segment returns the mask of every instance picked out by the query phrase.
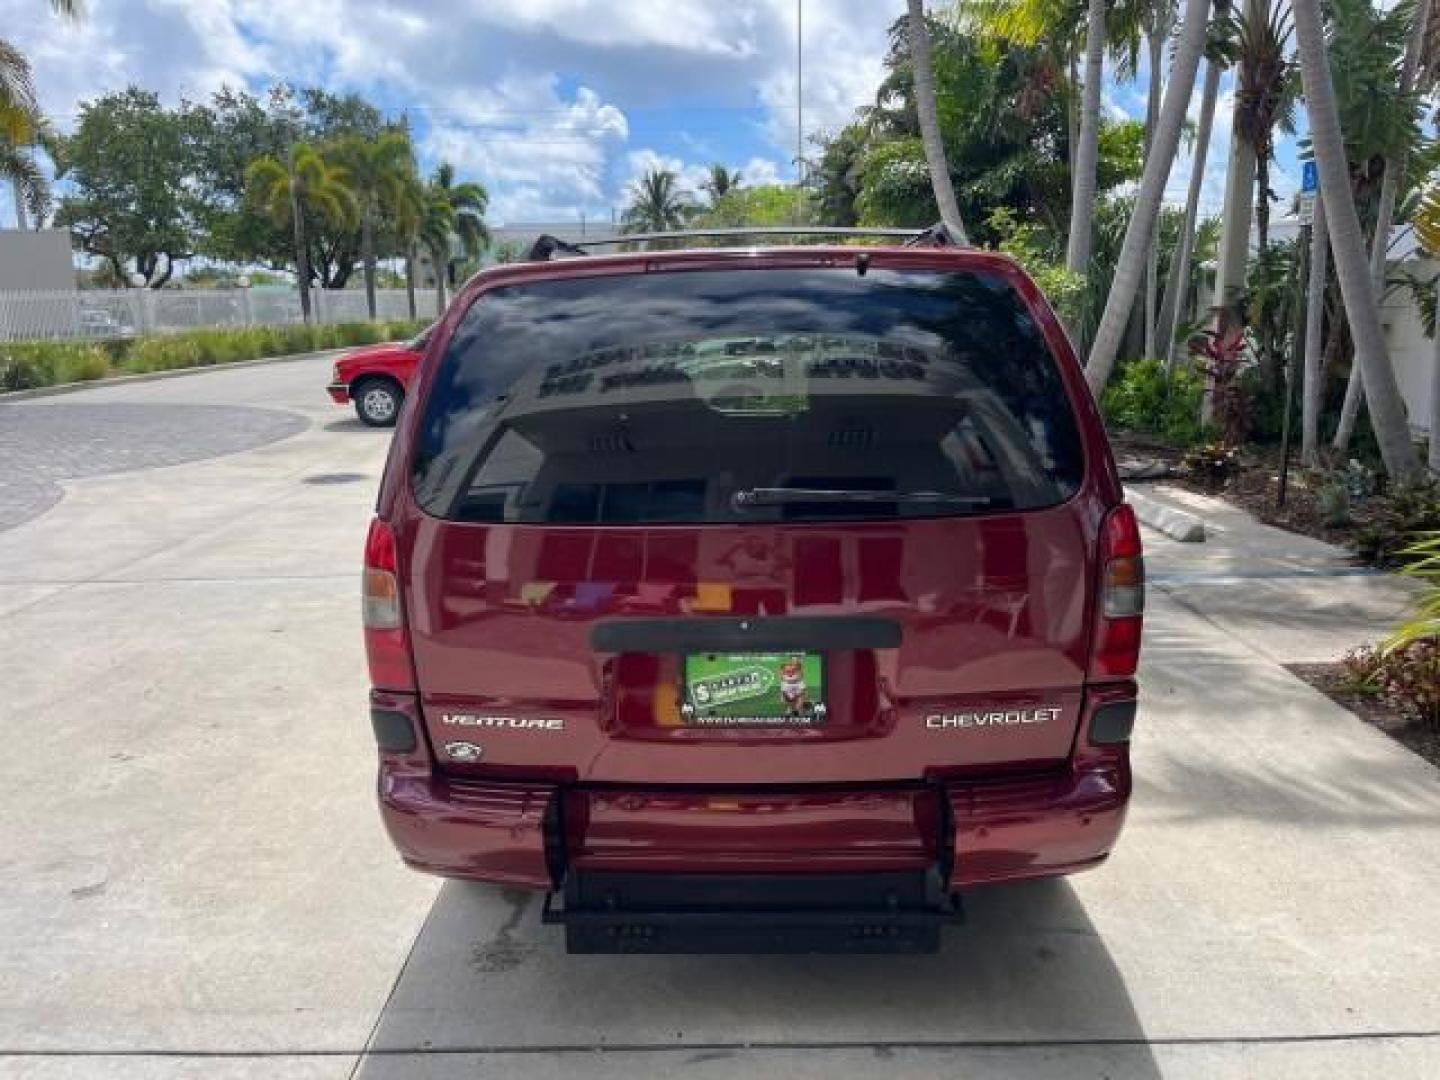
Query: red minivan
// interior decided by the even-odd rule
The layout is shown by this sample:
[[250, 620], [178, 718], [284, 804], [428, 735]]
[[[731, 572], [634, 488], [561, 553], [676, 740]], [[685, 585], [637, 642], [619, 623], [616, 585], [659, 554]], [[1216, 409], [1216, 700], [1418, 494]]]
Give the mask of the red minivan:
[[1036, 286], [1007, 256], [950, 246], [930, 231], [901, 247], [805, 246], [563, 255], [493, 268], [475, 277], [437, 327], [392, 448], [365, 554], [364, 614], [383, 821], [406, 863], [424, 872], [545, 892], [544, 919], [564, 924], [571, 952], [932, 951], [968, 888], [1074, 872], [1102, 863], [1117, 841], [1131, 787], [1128, 759], [1143, 601], [1141, 546], [1094, 403], [1068, 340]]

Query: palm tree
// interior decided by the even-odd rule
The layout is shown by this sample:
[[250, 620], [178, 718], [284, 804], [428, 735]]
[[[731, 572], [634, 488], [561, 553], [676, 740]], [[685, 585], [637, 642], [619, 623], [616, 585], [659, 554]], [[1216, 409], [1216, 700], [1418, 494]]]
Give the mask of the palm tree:
[[663, 232], [675, 230], [683, 225], [690, 202], [688, 196], [679, 190], [677, 176], [672, 170], [651, 168], [632, 183], [629, 203], [622, 215], [622, 231], [629, 233]]
[[1236, 114], [1239, 135], [1252, 147], [1255, 158], [1255, 225], [1258, 247], [1261, 252], [1269, 245], [1270, 166], [1274, 158], [1274, 132], [1277, 125], [1292, 127], [1296, 88], [1294, 62], [1289, 57], [1293, 28], [1290, 9], [1286, 0], [1271, 4], [1263, 19], [1242, 19], [1239, 30], [1239, 89]]
[[[1245, 287], [1248, 263], [1256, 167], [1254, 146], [1241, 134], [1247, 127], [1244, 111], [1247, 96], [1242, 85], [1237, 89], [1232, 115], [1232, 131], [1229, 149], [1222, 217], [1224, 227], [1219, 254], [1215, 296], [1217, 328], [1227, 309], [1232, 311]], [[1269, 0], [1245, 0], [1241, 20], [1254, 26], [1264, 21]]]
[[343, 167], [327, 163], [316, 149], [304, 143], [294, 143], [285, 163], [269, 155], [253, 161], [245, 172], [247, 196], [279, 225], [289, 225], [293, 232], [297, 278], [304, 322], [312, 320], [309, 287], [311, 276], [305, 222], [307, 214], [315, 214], [336, 226], [353, 227], [359, 216], [357, 201], [348, 184], [349, 176]]
[[1088, 0], [1085, 37], [1086, 42], [1084, 87], [1079, 119], [1079, 142], [1075, 152], [1072, 180], [1072, 202], [1066, 253], [1066, 268], [1074, 273], [1085, 274], [1089, 267], [1093, 229], [1093, 217], [1097, 186], [1098, 143], [1105, 48], [1105, 3], [1101, 0]]
[[375, 225], [382, 215], [393, 217], [406, 194], [406, 186], [415, 169], [413, 150], [408, 135], [398, 130], [387, 130], [374, 139], [351, 135], [334, 147], [333, 158], [344, 165], [348, 178], [348, 185], [354, 196], [359, 210], [361, 230], [361, 251], [368, 316], [373, 320], [377, 315], [375, 290], [376, 266]]
[[393, 210], [393, 227], [397, 243], [404, 257], [408, 315], [413, 322], [417, 317], [417, 309], [415, 287], [415, 268], [420, 240], [420, 230], [428, 196], [428, 187], [413, 170], [405, 178], [397, 193], [398, 198]]
[[1207, 61], [1202, 93], [1201, 109], [1184, 214], [1176, 249], [1172, 258], [1157, 321], [1157, 345], [1165, 366], [1169, 368], [1174, 362], [1176, 340], [1189, 282], [1198, 217], [1199, 200], [1202, 190], [1221, 73], [1224, 66], [1212, 58]]
[[1295, 30], [1312, 143], [1319, 173], [1321, 193], [1326, 202], [1327, 225], [1336, 271], [1362, 377], [1369, 396], [1372, 422], [1386, 472], [1397, 478], [1410, 474], [1415, 466], [1402, 400], [1389, 360], [1379, 316], [1379, 310], [1350, 180], [1350, 174], [1325, 42], [1324, 25], [1319, 0], [1293, 0]]
[[475, 261], [489, 244], [491, 239], [484, 216], [488, 208], [489, 195], [482, 183], [470, 181], [457, 183], [455, 166], [442, 162], [436, 170], [431, 184], [435, 194], [448, 203], [454, 214], [453, 230], [458, 238], [463, 255], [468, 260]]
[[1092, 346], [1086, 370], [1087, 380], [1097, 398], [1108, 381], [1144, 269], [1149, 241], [1179, 143], [1200, 60], [1206, 44], [1211, 0], [1187, 0], [1165, 97], [1146, 159], [1134, 208], [1116, 266], [1109, 296]]
[[740, 170], [729, 170], [723, 164], [715, 163], [710, 166], [708, 179], [702, 183], [702, 187], [710, 197], [712, 205], [717, 202], [731, 192], [739, 189], [742, 182]]
[[429, 253], [436, 280], [436, 317], [444, 314], [446, 303], [446, 280], [451, 258], [451, 243], [459, 225], [459, 218], [454, 206], [435, 181], [425, 187], [419, 210], [417, 234], [419, 241]]
[[908, 34], [917, 114], [932, 185], [943, 223], [961, 244], [968, 242], [951, 179], [939, 126], [934, 76], [931, 60], [929, 32], [924, 19], [923, 0], [908, 0]]
[[[1398, 145], [1393, 145], [1385, 156], [1383, 176], [1377, 206], [1375, 230], [1371, 239], [1370, 260], [1372, 284], [1377, 296], [1382, 296], [1385, 288], [1385, 273], [1391, 232], [1400, 183], [1406, 166], [1411, 139], [1407, 139]], [[1413, 105], [1409, 98], [1415, 91], [1433, 6], [1430, 0], [1418, 0], [1414, 7], [1398, 84], [1403, 108], [1408, 108], [1413, 119]], [[1335, 448], [1342, 452], [1348, 447], [1363, 399], [1363, 389], [1358, 366], [1352, 366], [1334, 442]]]
[[1322, 359], [1325, 294], [1328, 275], [1329, 242], [1324, 200], [1316, 196], [1311, 229], [1311, 247], [1306, 298], [1302, 393], [1302, 461], [1312, 468], [1319, 464], [1319, 417], [1322, 403], [1323, 375]]
[[[1148, 156], [1159, 112], [1163, 85], [1162, 69], [1165, 44], [1174, 28], [1177, 10], [1174, 0], [1150, 0], [1142, 5], [1141, 20], [1149, 58], [1149, 77], [1144, 148]], [[1160, 247], [1159, 236], [1159, 220], [1157, 216], [1149, 240], [1144, 288], [1143, 323], [1144, 356], [1156, 357], [1156, 336]]]
[[1235, 23], [1230, 13], [1229, 0], [1217, 0], [1207, 39], [1206, 54], [1206, 73], [1201, 95], [1201, 106], [1184, 217], [1159, 313], [1157, 334], [1164, 363], [1168, 368], [1173, 362], [1176, 351], [1176, 340], [1190, 275], [1197, 227], [1199, 200], [1202, 190], [1221, 76], [1235, 55]]
[[[49, 205], [49, 184], [27, 149], [41, 142], [45, 126], [37, 100], [30, 66], [25, 56], [7, 40], [0, 38], [0, 178], [11, 182], [18, 228], [25, 229], [27, 208], [42, 220]], [[76, 19], [83, 13], [80, 0], [50, 0], [50, 6], [59, 15]]]

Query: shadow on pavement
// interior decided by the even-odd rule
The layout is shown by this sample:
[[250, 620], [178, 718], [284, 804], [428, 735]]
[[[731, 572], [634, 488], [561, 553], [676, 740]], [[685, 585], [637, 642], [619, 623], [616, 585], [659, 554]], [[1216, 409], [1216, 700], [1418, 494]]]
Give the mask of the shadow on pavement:
[[1164, 733], [1136, 780], [1137, 801], [1154, 810], [1166, 824], [1206, 825], [1231, 818], [1320, 830], [1342, 827], [1432, 830], [1440, 804], [1433, 770], [1356, 717], [1276, 663], [1256, 663], [1246, 645], [1232, 640], [1222, 646], [1199, 618], [1147, 624], [1139, 727], [1141, 736]]
[[896, 1055], [924, 1054], [921, 1076], [965, 1062], [967, 1076], [1027, 1074], [1070, 1076], [1080, 1060], [1132, 1078], [1160, 1075], [1122, 978], [1069, 883], [1056, 881], [987, 889], [967, 897], [968, 922], [948, 930], [942, 952], [933, 956], [567, 956], [560, 928], [541, 926], [535, 895], [452, 882], [443, 887], [378, 1023], [357, 1075], [365, 1080], [415, 1076], [595, 1074], [717, 1076], [747, 1071], [773, 1075], [783, 1057], [785, 1075], [825, 1075], [826, 1063], [850, 1075], [854, 1056], [879, 1073], [898, 1075]]
[[324, 424], [324, 431], [369, 434], [388, 437], [393, 433], [393, 428], [377, 428], [365, 424], [353, 416], [345, 419], [336, 419]]

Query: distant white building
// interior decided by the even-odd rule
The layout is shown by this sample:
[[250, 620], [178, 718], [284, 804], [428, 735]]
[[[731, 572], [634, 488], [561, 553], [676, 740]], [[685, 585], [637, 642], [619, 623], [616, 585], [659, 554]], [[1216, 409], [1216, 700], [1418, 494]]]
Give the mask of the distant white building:
[[[1411, 430], [1418, 436], [1428, 436], [1435, 365], [1440, 362], [1435, 341], [1426, 336], [1419, 309], [1410, 288], [1392, 288], [1382, 305], [1381, 317], [1391, 360], [1405, 405]], [[1430, 280], [1440, 273], [1440, 262], [1429, 258], [1418, 248], [1413, 229], [1398, 228], [1393, 232], [1390, 253], [1390, 276], [1402, 272], [1421, 280]], [[1286, 242], [1294, 240], [1300, 229], [1299, 220], [1292, 215], [1272, 220], [1270, 234], [1274, 241]]]
[[0, 229], [0, 292], [21, 291], [59, 291], [76, 289], [77, 283], [72, 261], [70, 233], [66, 230], [55, 229], [35, 230]]

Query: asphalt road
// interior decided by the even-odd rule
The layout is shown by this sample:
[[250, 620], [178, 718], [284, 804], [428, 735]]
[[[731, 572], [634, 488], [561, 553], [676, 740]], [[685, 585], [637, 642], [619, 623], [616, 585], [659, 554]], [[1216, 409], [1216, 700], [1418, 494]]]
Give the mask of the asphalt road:
[[[387, 440], [326, 400], [327, 359], [317, 358], [0, 405], [0, 478], [55, 489], [0, 531], [0, 672], [8, 750], [0, 759], [0, 1075], [26, 1077], [601, 1077], [1266, 1076], [1440, 1076], [1440, 773], [1290, 676], [1283, 663], [1329, 657], [1386, 629], [1409, 595], [1395, 580], [1347, 571], [1335, 551], [1214, 510], [1211, 543], [1186, 547], [1148, 535], [1152, 577], [1133, 810], [1118, 852], [1105, 868], [1070, 880], [976, 893], [942, 955], [916, 958], [568, 957], [527, 896], [434, 881], [403, 870], [385, 840], [372, 801], [373, 766], [358, 629], [357, 561]], [[60, 444], [68, 465], [32, 451]]]

